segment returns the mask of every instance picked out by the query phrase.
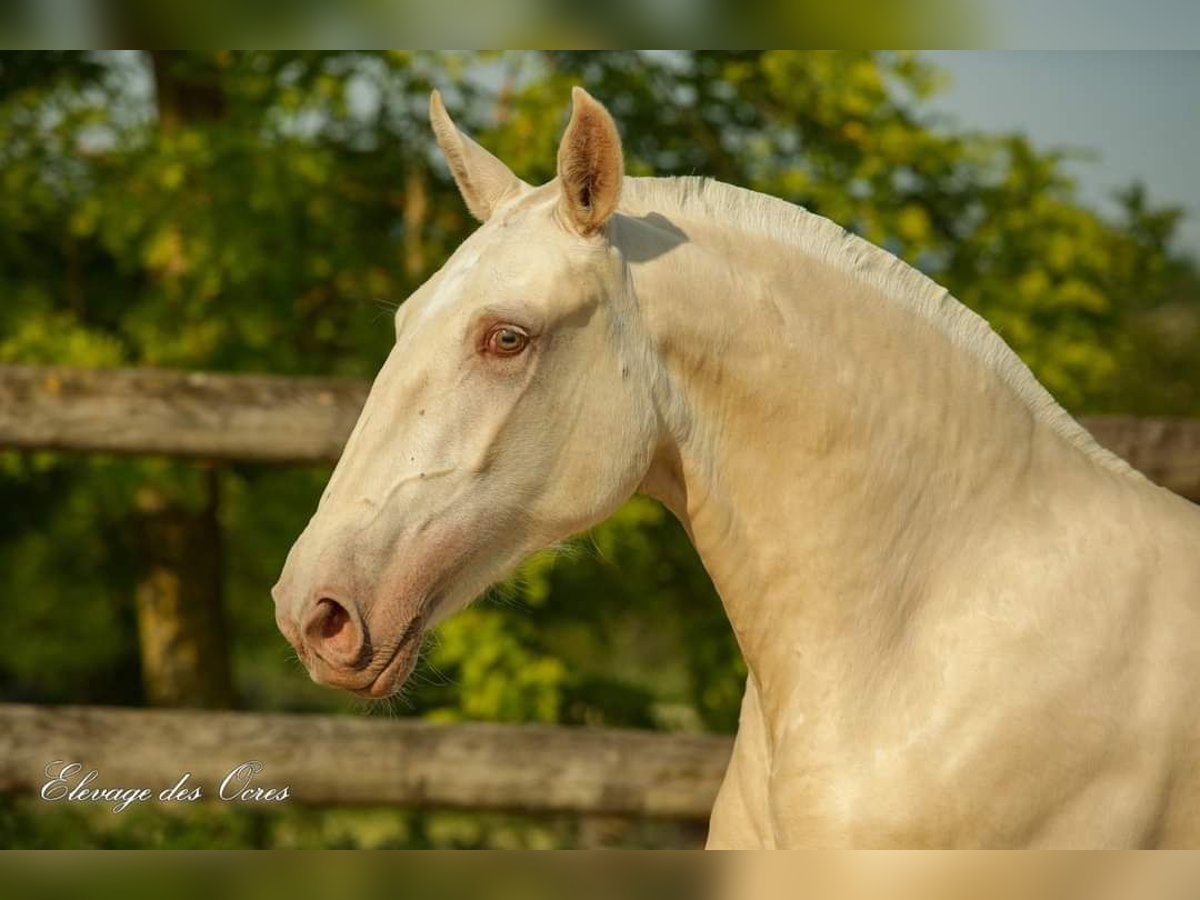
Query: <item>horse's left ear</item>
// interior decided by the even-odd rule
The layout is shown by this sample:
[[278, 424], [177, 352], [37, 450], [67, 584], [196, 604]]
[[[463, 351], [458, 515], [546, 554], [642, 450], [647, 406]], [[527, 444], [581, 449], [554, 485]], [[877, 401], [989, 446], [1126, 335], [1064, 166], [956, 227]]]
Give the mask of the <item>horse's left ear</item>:
[[557, 166], [562, 195], [560, 202], [565, 221], [581, 234], [589, 235], [602, 228], [614, 212], [619, 199], [623, 173], [623, 158], [620, 137], [613, 119], [604, 106], [579, 87], [572, 90], [572, 114], [559, 148]]

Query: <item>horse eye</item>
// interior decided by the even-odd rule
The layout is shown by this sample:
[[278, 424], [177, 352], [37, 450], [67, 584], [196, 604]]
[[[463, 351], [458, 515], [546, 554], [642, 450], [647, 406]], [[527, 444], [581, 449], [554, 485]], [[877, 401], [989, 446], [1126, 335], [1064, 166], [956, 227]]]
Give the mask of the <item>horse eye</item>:
[[488, 352], [503, 356], [512, 356], [524, 350], [528, 342], [528, 335], [522, 330], [514, 326], [504, 325], [492, 329], [488, 334], [485, 346]]

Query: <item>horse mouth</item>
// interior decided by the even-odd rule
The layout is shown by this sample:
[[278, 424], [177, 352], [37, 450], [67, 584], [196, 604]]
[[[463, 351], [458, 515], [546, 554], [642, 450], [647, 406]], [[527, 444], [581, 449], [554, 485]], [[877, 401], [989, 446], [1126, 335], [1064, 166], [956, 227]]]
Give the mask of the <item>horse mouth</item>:
[[418, 659], [427, 616], [419, 615], [410, 622], [396, 642], [394, 648], [374, 678], [364, 686], [350, 688], [351, 692], [367, 699], [384, 699], [397, 693], [415, 668]]
[[373, 681], [363, 688], [351, 689], [353, 693], [363, 698], [376, 700], [385, 699], [397, 693], [415, 668], [419, 653], [415, 650], [408, 653], [398, 652]]

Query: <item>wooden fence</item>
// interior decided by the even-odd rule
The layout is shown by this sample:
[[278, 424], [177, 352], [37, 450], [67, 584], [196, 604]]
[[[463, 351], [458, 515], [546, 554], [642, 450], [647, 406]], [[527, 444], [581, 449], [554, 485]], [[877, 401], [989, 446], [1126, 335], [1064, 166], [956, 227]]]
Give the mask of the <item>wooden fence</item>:
[[155, 454], [213, 460], [267, 463], [314, 463], [336, 461], [364, 402], [368, 386], [361, 381], [267, 376], [222, 375], [147, 369], [121, 370], [90, 370], [46, 367], [0, 366], [0, 447], [128, 454]]
[[[728, 738], [593, 729], [467, 724], [440, 726], [418, 721], [219, 712], [0, 705], [0, 791], [37, 792], [51, 759], [76, 760], [102, 772], [98, 785], [170, 785], [189, 769], [211, 797], [224, 771], [250, 759], [263, 760], [262, 784], [289, 785], [293, 800], [316, 804], [362, 804], [706, 818], [731, 749]], [[135, 370], [84, 370], [50, 367], [0, 366], [0, 448], [181, 456], [212, 461], [272, 463], [326, 463], [336, 460], [367, 395], [368, 385], [360, 381]], [[1200, 499], [1200, 421], [1108, 417], [1083, 420], [1097, 439], [1159, 483], [1191, 499]]]
[[253, 784], [261, 788], [289, 786], [289, 801], [319, 805], [358, 805], [480, 809], [535, 813], [576, 813], [704, 819], [709, 813], [733, 745], [729, 738], [707, 735], [673, 735], [623, 730], [467, 723], [442, 726], [418, 720], [223, 712], [65, 707], [0, 704], [0, 791], [36, 794], [47, 780], [46, 766], [56, 760], [79, 763], [100, 773], [92, 787], [172, 787], [186, 771], [208, 798], [216, 798], [224, 775], [247, 761], [260, 761], [264, 768]]

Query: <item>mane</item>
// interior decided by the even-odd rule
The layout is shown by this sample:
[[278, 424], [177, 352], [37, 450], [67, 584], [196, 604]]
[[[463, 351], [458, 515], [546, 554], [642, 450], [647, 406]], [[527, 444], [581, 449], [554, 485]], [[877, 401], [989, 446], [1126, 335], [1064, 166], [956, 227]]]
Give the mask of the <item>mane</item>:
[[677, 210], [680, 214], [706, 218], [789, 245], [867, 285], [933, 324], [954, 344], [969, 353], [1000, 378], [1029, 408], [1033, 416], [1104, 468], [1120, 473], [1136, 473], [1126, 462], [1100, 445], [1051, 395], [1020, 358], [993, 330], [987, 321], [953, 297], [948, 290], [891, 253], [850, 232], [833, 221], [778, 198], [706, 178], [689, 176], [670, 178], [626, 178], [621, 203], [650, 211]]

